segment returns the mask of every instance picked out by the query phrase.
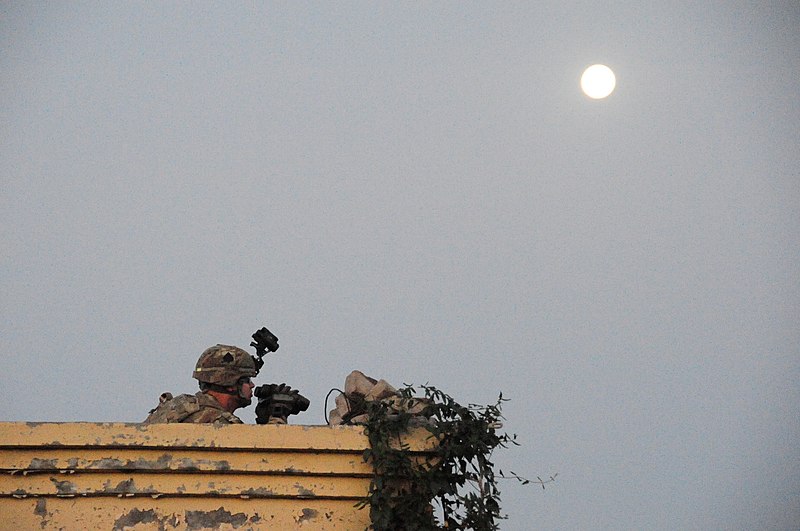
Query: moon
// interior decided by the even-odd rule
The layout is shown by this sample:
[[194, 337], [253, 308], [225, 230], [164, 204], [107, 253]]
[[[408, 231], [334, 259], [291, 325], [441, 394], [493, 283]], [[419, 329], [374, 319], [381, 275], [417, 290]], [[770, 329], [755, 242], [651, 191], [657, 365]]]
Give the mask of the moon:
[[602, 99], [610, 95], [614, 89], [616, 84], [616, 79], [612, 70], [607, 66], [600, 64], [595, 64], [588, 67], [582, 74], [580, 82], [582, 90], [589, 98], [596, 99]]

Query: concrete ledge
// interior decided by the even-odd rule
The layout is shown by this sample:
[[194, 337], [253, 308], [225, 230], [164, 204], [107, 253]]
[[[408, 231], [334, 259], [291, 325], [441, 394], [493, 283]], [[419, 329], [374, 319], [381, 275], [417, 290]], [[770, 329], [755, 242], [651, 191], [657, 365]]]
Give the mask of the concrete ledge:
[[[363, 428], [354, 426], [232, 425], [96, 423], [0, 423], [0, 510], [5, 528], [16, 529], [365, 529], [369, 525], [369, 509], [358, 510], [353, 505], [367, 494], [373, 468], [361, 458], [369, 443]], [[425, 429], [410, 434], [403, 442], [422, 457], [432, 444]]]

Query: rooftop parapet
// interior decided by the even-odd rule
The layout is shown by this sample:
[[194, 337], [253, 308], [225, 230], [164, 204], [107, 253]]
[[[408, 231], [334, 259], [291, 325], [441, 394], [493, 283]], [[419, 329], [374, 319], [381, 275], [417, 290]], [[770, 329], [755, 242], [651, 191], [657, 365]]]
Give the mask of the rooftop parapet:
[[[364, 530], [369, 524], [369, 509], [358, 510], [354, 505], [367, 495], [373, 470], [361, 457], [370, 444], [361, 426], [232, 425], [93, 423], [0, 423], [0, 513], [8, 529], [166, 529], [333, 529]], [[404, 442], [415, 452], [423, 453], [430, 444], [426, 430], [411, 434]]]

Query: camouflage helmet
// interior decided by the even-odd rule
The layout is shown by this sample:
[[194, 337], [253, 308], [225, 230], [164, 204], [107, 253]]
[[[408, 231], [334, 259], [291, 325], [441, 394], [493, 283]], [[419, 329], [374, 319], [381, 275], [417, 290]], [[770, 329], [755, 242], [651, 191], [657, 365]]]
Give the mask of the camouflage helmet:
[[258, 371], [253, 357], [245, 351], [235, 346], [218, 344], [205, 350], [198, 360], [192, 376], [198, 381], [228, 387], [235, 386], [241, 378], [256, 376]]

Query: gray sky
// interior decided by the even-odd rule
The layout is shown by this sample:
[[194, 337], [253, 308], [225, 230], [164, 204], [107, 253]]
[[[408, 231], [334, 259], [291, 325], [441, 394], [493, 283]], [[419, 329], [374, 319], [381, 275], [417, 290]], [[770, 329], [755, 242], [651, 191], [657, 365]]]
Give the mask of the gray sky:
[[[294, 422], [322, 424], [324, 395], [354, 368], [395, 383], [431, 383], [463, 402], [490, 403], [501, 390], [508, 398], [506, 427], [524, 443], [497, 456], [500, 467], [531, 477], [559, 472], [558, 482], [545, 492], [504, 482], [505, 529], [796, 529], [800, 520], [800, 148], [800, 8], [796, 2], [566, 3], [560, 1], [511, 3], [102, 3], [4, 3], [0, 9], [0, 151], [2, 230], [0, 354], [7, 365], [0, 378], [6, 420], [78, 421], [140, 421], [163, 391], [193, 392], [192, 365], [204, 348], [218, 342], [247, 346], [251, 332], [266, 324], [282, 341], [257, 382], [287, 382], [312, 399], [311, 409]], [[591, 101], [579, 92], [582, 68], [598, 61], [616, 70], [618, 88], [607, 100]], [[252, 407], [241, 418], [253, 422]]]

